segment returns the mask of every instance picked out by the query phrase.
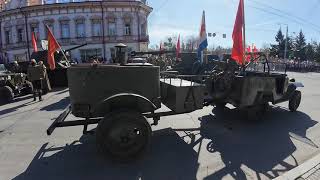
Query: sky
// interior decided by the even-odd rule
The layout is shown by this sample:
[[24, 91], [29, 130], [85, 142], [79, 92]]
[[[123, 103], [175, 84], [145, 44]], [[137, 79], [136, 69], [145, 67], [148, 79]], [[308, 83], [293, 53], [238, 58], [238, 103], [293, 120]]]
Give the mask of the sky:
[[[153, 8], [153, 12], [149, 15], [149, 25], [148, 29], [150, 37], [150, 46], [160, 45], [160, 41], [164, 41], [167, 37], [181, 35], [182, 41], [190, 36], [198, 36], [199, 34], [202, 12], [204, 10], [206, 14], [206, 23], [207, 33], [217, 33], [216, 37], [212, 38], [208, 37], [209, 47], [215, 46], [232, 47], [232, 33], [239, 0], [148, 0], [148, 4]], [[320, 42], [320, 0], [244, 0], [245, 4], [246, 40], [247, 44], [254, 44], [259, 48], [275, 42], [275, 36], [280, 27], [284, 33], [288, 24], [288, 36], [296, 36], [301, 29], [304, 33], [308, 42], [315, 41]], [[222, 38], [222, 34], [227, 34], [226, 39]]]

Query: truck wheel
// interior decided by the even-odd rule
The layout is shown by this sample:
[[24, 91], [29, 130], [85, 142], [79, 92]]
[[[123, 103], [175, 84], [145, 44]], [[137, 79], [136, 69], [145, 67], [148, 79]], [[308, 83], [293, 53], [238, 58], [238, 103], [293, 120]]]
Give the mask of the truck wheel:
[[5, 86], [0, 88], [1, 100], [5, 102], [6, 103], [12, 102], [14, 97], [14, 94], [12, 88], [9, 87], [9, 86]]
[[105, 155], [109, 155], [114, 160], [122, 162], [127, 162], [133, 160], [143, 153], [147, 148], [151, 140], [151, 136], [152, 132], [151, 127], [145, 117], [140, 114], [141, 113], [130, 111], [118, 111], [112, 113], [108, 115], [102, 120], [99, 123], [96, 130], [96, 135], [97, 149]]
[[301, 92], [296, 90], [293, 94], [289, 100], [289, 108], [291, 112], [296, 112], [296, 111], [298, 108], [300, 104], [301, 100]]

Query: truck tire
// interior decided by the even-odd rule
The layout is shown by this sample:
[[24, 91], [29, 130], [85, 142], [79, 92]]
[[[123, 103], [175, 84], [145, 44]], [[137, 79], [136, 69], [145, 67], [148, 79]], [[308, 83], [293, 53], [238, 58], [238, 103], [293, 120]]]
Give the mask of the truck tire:
[[8, 86], [3, 86], [5, 87], [0, 87], [1, 102], [2, 101], [6, 103], [12, 102], [14, 97], [14, 94], [12, 88], [11, 88]]
[[295, 90], [293, 94], [289, 100], [289, 110], [292, 112], [296, 112], [300, 104], [301, 100], [301, 92], [296, 90]]
[[140, 113], [132, 111], [117, 111], [113, 112], [106, 116], [99, 123], [96, 130], [96, 137], [97, 149], [104, 155], [110, 156], [114, 160], [121, 162], [127, 162], [131, 161], [135, 159], [145, 151], [149, 145], [151, 140], [151, 136], [152, 132], [151, 127], [145, 117], [140, 114]]

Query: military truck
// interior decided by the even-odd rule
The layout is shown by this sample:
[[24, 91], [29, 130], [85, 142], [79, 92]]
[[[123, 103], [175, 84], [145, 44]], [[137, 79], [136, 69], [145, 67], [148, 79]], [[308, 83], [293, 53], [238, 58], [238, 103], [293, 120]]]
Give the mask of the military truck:
[[26, 80], [26, 74], [22, 73], [16, 73], [8, 71], [4, 65], [0, 63], [0, 99], [1, 103], [8, 103], [12, 101], [15, 97], [22, 95], [30, 94], [33, 92], [33, 88], [32, 83]]

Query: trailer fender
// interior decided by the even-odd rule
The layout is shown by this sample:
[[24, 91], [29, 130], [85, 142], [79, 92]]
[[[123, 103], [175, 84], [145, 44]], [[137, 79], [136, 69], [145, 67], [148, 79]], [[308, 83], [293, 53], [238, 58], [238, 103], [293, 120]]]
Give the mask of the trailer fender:
[[152, 112], [157, 109], [156, 105], [153, 103], [147, 98], [143, 96], [137, 94], [129, 93], [119, 93], [121, 94], [116, 94], [107, 98], [97, 105], [93, 110], [94, 111], [103, 112], [106, 113], [110, 112], [114, 110], [125, 109], [135, 110], [142, 113], [147, 112]]

